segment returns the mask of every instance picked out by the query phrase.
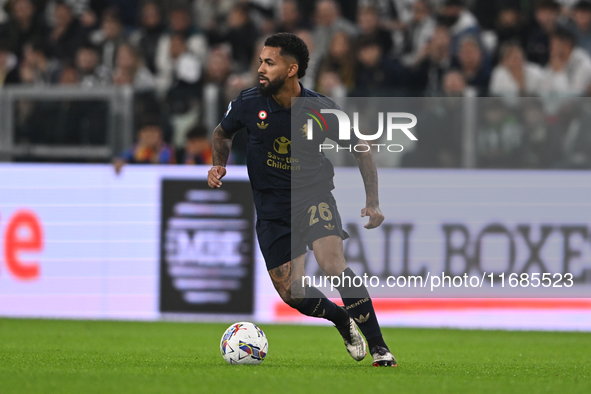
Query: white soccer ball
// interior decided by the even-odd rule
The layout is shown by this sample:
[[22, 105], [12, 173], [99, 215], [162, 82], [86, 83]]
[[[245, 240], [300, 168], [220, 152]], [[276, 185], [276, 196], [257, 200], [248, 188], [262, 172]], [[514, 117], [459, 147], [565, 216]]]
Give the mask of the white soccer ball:
[[222, 356], [228, 364], [260, 364], [264, 359], [268, 352], [268, 342], [265, 334], [259, 327], [252, 323], [248, 322], [239, 322], [233, 324], [226, 330], [221, 339], [220, 348]]

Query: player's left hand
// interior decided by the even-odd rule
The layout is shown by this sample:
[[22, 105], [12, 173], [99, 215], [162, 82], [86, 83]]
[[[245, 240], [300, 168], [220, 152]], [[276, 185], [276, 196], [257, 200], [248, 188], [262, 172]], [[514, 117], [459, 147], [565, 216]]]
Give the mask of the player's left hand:
[[385, 218], [380, 209], [379, 206], [368, 206], [361, 210], [361, 217], [369, 216], [370, 218], [369, 222], [363, 227], [367, 229], [372, 229], [377, 227], [381, 225]]

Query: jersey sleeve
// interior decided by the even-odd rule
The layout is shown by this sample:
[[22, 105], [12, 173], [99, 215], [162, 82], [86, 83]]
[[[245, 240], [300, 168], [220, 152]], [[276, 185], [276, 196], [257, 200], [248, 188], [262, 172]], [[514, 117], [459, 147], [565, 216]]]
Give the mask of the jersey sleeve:
[[245, 126], [242, 115], [243, 111], [242, 98], [242, 93], [238, 97], [229, 103], [228, 108], [220, 124], [224, 132], [231, 133], [236, 133]]

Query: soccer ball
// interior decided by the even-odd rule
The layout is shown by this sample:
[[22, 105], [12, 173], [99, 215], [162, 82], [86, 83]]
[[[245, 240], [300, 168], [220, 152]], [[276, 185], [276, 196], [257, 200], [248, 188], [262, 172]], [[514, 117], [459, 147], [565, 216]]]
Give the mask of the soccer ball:
[[264, 359], [268, 352], [268, 342], [264, 333], [259, 327], [252, 323], [248, 322], [239, 322], [233, 324], [226, 330], [221, 339], [220, 348], [222, 356], [228, 364], [260, 364]]

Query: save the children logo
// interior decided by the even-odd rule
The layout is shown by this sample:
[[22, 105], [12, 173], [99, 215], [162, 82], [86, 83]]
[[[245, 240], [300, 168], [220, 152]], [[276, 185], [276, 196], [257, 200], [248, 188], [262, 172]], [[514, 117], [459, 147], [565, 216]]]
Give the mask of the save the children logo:
[[274, 142], [273, 146], [275, 151], [279, 154], [288, 154], [291, 149], [291, 141], [285, 137], [278, 137]]

